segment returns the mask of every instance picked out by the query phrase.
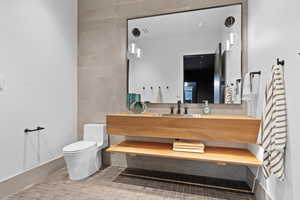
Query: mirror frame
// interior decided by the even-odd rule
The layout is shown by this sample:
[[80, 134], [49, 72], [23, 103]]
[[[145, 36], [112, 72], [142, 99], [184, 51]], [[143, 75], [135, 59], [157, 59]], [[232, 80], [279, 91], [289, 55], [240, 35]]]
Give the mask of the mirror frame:
[[[129, 59], [127, 58], [128, 48], [128, 22], [131, 20], [145, 18], [150, 17], [161, 16], [180, 13], [195, 11], [205, 10], [210, 9], [226, 7], [238, 5], [242, 6], [241, 7], [241, 72], [242, 80], [247, 70], [246, 62], [247, 60], [247, 53], [246, 55], [247, 49], [247, 12], [245, 12], [246, 8], [245, 7], [246, 3], [240, 3], [234, 3], [215, 6], [210, 6], [201, 8], [182, 10], [181, 11], [169, 12], [158, 14], [141, 16], [129, 18], [126, 19], [126, 49], [125, 53], [126, 63], [126, 95], [128, 95], [129, 91]], [[238, 106], [245, 105], [241, 97], [241, 103], [237, 104], [209, 104], [212, 105], [235, 106]], [[148, 105], [168, 105], [173, 103], [148, 103]], [[200, 105], [204, 103], [185, 103], [183, 104], [190, 105]], [[127, 102], [127, 98], [126, 96], [126, 100]]]

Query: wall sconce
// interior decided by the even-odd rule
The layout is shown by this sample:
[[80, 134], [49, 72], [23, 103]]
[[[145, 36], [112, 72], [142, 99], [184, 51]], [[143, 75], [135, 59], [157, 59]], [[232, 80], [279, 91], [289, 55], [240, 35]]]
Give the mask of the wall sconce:
[[141, 54], [141, 49], [137, 47], [138, 46], [134, 43], [131, 43], [128, 48], [128, 54], [127, 52], [128, 56], [126, 56], [130, 59], [134, 58], [136, 56], [137, 58], [141, 58], [142, 52]]

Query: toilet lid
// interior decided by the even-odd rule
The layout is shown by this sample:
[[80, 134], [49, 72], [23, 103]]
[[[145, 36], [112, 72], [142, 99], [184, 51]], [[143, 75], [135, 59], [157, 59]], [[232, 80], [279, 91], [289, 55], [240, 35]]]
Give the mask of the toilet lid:
[[89, 149], [93, 147], [96, 147], [96, 142], [88, 141], [80, 141], [66, 146], [63, 148], [63, 152], [76, 152], [85, 150]]

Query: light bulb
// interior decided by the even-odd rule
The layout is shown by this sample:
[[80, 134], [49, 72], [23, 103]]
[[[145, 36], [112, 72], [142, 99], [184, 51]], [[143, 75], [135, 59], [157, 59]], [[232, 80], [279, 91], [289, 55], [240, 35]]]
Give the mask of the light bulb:
[[235, 36], [233, 32], [231, 32], [230, 35], [230, 45], [234, 45], [235, 40]]
[[139, 48], [137, 48], [136, 51], [137, 58], [141, 58], [141, 49]]
[[226, 40], [226, 51], [229, 51], [230, 49], [230, 41], [228, 40]]
[[136, 44], [135, 43], [131, 43], [130, 51], [133, 55], [134, 54], [136, 53]]

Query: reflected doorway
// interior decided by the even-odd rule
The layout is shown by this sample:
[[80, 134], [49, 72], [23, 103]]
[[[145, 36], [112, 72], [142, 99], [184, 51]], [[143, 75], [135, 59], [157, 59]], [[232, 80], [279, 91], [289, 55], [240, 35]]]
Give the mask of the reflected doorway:
[[186, 55], [183, 57], [184, 67], [184, 103], [203, 103], [204, 100], [206, 100], [210, 103], [214, 103], [214, 87], [215, 65], [215, 60], [216, 54], [201, 54], [197, 55]]

